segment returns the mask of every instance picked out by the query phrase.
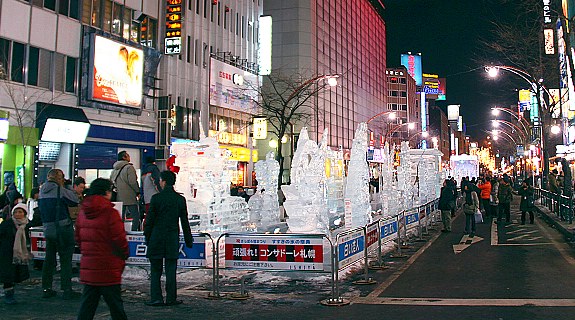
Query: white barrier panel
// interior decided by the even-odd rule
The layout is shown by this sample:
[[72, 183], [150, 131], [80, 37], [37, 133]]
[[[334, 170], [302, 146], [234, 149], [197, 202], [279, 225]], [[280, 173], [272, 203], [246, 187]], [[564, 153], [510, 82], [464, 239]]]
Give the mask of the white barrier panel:
[[386, 241], [396, 239], [398, 235], [398, 223], [396, 219], [391, 220], [381, 221], [380, 222], [380, 235], [382, 240]]
[[[194, 244], [192, 248], [186, 248], [183, 235], [180, 235], [180, 242], [179, 255], [177, 265], [180, 268], [189, 268], [206, 267], [206, 261], [205, 247], [206, 237], [199, 234], [193, 234]], [[128, 265], [149, 265], [149, 261], [146, 257], [147, 249], [144, 236], [140, 234], [127, 234], [127, 238], [129, 250], [129, 256], [125, 263]], [[33, 230], [30, 232], [31, 246], [31, 252], [36, 260], [45, 260], [46, 242], [44, 238], [43, 231]], [[81, 254], [77, 245], [73, 257], [73, 262], [79, 262], [81, 258]]]
[[366, 229], [366, 243], [367, 251], [369, 252], [373, 250], [377, 250], [379, 246], [378, 245], [378, 241], [380, 237], [379, 232], [379, 220], [368, 225]]
[[405, 213], [404, 217], [406, 229], [410, 229], [417, 226], [417, 222], [419, 221], [419, 213], [417, 209], [413, 210], [410, 210]]
[[324, 271], [323, 238], [315, 237], [294, 237], [293, 235], [261, 236], [237, 235], [229, 235], [225, 237], [225, 268], [243, 269], [309, 271], [320, 272]]
[[342, 236], [338, 238], [337, 245], [338, 252], [337, 256], [338, 262], [338, 269], [342, 269], [359, 260], [364, 258], [365, 238], [363, 231], [363, 227], [354, 232], [351, 232]]

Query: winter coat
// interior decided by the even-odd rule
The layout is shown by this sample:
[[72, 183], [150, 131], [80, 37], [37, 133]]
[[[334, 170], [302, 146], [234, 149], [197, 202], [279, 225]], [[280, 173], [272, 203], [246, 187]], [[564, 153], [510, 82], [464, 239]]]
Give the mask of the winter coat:
[[535, 209], [534, 200], [534, 190], [532, 186], [529, 186], [525, 187], [520, 187], [518, 191], [518, 193], [521, 197], [520, 206], [520, 211], [531, 211]]
[[557, 175], [553, 172], [549, 174], [548, 179], [549, 187], [549, 191], [553, 193], [558, 194], [560, 193], [559, 185], [557, 179]]
[[155, 164], [147, 164], [142, 170], [142, 174], [141, 183], [143, 196], [145, 204], [149, 204], [151, 200], [152, 196], [158, 193], [162, 190], [159, 182], [160, 176], [160, 172], [158, 168]]
[[480, 192], [480, 198], [483, 200], [488, 200], [491, 193], [491, 191], [492, 187], [490, 182], [489, 181], [485, 181], [487, 182], [481, 184], [478, 186], [481, 191]]
[[8, 219], [3, 221], [0, 225], [0, 282], [9, 283], [14, 283], [15, 268], [13, 262], [13, 249], [17, 230], [13, 220], [12, 219]]
[[122, 275], [129, 252], [123, 223], [117, 210], [114, 209], [112, 203], [104, 197], [100, 195], [93, 195], [87, 197], [83, 200], [76, 224], [75, 233], [75, 237], [82, 253], [80, 265], [80, 279], [81, 283], [94, 286], [107, 286], [121, 284]]
[[[78, 206], [78, 198], [76, 192], [60, 186], [55, 182], [51, 181], [48, 181], [40, 188], [38, 206], [43, 224], [50, 222], [65, 220], [70, 218], [68, 206]], [[58, 199], [58, 189], [60, 189], [60, 199]], [[59, 204], [59, 209], [57, 210]]]
[[499, 191], [498, 195], [500, 204], [510, 204], [512, 200], [513, 196], [512, 190], [511, 186], [507, 183], [506, 182], [502, 182], [499, 186]]
[[469, 202], [467, 198], [466, 201], [463, 205], [463, 212], [467, 215], [472, 215], [476, 213], [479, 209], [479, 200], [476, 191], [469, 191], [471, 192], [466, 192], [466, 198], [469, 197], [472, 199]]
[[189, 224], [186, 202], [186, 199], [175, 191], [173, 186], [166, 186], [162, 191], [152, 197], [147, 217], [144, 228], [144, 233], [148, 247], [147, 250], [147, 257], [151, 259], [177, 259], [179, 256], [180, 223], [181, 225], [185, 243], [191, 248], [193, 241]]
[[490, 197], [490, 205], [495, 206], [497, 206], [499, 203], [498, 190], [499, 192], [499, 182], [495, 181], [492, 185]]
[[117, 201], [122, 202], [125, 206], [138, 204], [137, 200], [137, 196], [139, 192], [138, 178], [134, 166], [130, 163], [124, 160], [121, 160], [114, 163], [112, 172], [110, 176], [110, 180], [114, 183], [117, 189]]
[[453, 194], [453, 189], [448, 186], [441, 187], [441, 191], [439, 201], [439, 209], [441, 210], [448, 211], [452, 209], [451, 204], [455, 199], [454, 192]]

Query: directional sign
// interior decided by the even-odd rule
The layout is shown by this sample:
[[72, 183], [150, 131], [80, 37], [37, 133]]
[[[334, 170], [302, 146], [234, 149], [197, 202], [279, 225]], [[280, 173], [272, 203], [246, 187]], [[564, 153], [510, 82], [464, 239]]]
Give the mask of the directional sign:
[[453, 245], [454, 254], [458, 254], [460, 253], [464, 250], [473, 244], [481, 241], [485, 239], [482, 238], [477, 236], [471, 237], [468, 235], [464, 235], [461, 239], [458, 245]]

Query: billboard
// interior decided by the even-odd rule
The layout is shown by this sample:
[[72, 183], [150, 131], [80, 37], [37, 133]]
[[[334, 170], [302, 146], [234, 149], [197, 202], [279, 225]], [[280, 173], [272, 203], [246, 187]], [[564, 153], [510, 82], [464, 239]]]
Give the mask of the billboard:
[[432, 74], [422, 73], [423, 81], [422, 91], [426, 93], [426, 98], [429, 99], [441, 100], [445, 100], [445, 92], [446, 88], [445, 83], [445, 78], [441, 78], [436, 74]]
[[249, 72], [236, 67], [213, 58], [212, 58], [210, 68], [210, 105], [217, 106], [246, 113], [254, 114], [258, 112], [256, 102], [258, 98], [259, 77]]
[[95, 36], [91, 61], [89, 92], [89, 99], [136, 108], [141, 108], [143, 92], [143, 73], [144, 59], [143, 50], [96, 35]]
[[421, 55], [401, 54], [401, 64], [407, 68], [408, 72], [415, 80], [417, 86], [422, 86], [423, 81], [422, 72], [422, 68]]

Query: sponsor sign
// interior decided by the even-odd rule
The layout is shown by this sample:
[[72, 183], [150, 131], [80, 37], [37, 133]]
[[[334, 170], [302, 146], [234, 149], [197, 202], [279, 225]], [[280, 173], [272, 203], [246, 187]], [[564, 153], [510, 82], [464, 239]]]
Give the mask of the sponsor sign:
[[91, 99], [110, 103], [139, 108], [141, 106], [143, 89], [142, 87], [143, 75], [144, 55], [142, 50], [96, 35], [94, 41], [94, 50], [92, 62], [90, 93]]
[[[180, 237], [180, 251], [177, 266], [181, 268], [187, 268], [206, 267], [205, 242], [206, 238], [198, 234], [194, 234], [194, 244], [192, 248], [186, 248], [182, 234]], [[146, 258], [147, 248], [144, 235], [132, 235], [128, 234], [127, 238], [129, 250], [129, 256], [126, 262], [129, 265], [149, 265], [149, 260]], [[46, 242], [43, 235], [43, 231], [30, 231], [31, 247], [31, 251], [35, 260], [45, 260]], [[76, 245], [72, 261], [79, 262], [81, 257], [80, 249]]]
[[337, 243], [338, 253], [337, 257], [339, 265], [339, 269], [342, 269], [359, 260], [363, 258], [364, 251], [365, 245], [365, 237], [362, 230], [358, 230], [358, 231], [347, 234], [339, 238]]
[[236, 236], [230, 235], [225, 238], [225, 267], [237, 269], [278, 270], [309, 271], [319, 272], [324, 270], [323, 242], [322, 238], [301, 237], [287, 236]]
[[419, 212], [417, 211], [409, 211], [411, 212], [407, 212], [404, 216], [404, 219], [406, 227], [409, 228], [410, 226], [411, 225], [417, 223], [419, 220]]
[[253, 121], [253, 138], [257, 140], [262, 139], [266, 139], [267, 137], [267, 119], [265, 118], [254, 118]]
[[545, 52], [547, 55], [551, 55], [555, 54], [554, 35], [554, 30], [552, 29], [545, 29], [544, 32], [544, 41]]
[[378, 241], [380, 237], [379, 234], [379, 221], [376, 221], [376, 222], [369, 224], [366, 229], [366, 244], [367, 250], [368, 252], [374, 250], [378, 249]]
[[224, 108], [251, 114], [255, 114], [258, 111], [256, 102], [258, 98], [259, 77], [256, 75], [213, 58], [211, 58], [210, 77], [210, 105], [217, 106]]
[[182, 50], [182, 41], [181, 32], [183, 19], [182, 10], [182, 0], [166, 0], [166, 17], [165, 46], [164, 54], [180, 54]]
[[398, 222], [395, 220], [387, 220], [389, 221], [380, 222], [381, 226], [380, 229], [380, 233], [381, 239], [391, 238], [395, 238], [393, 236], [397, 237], [398, 227]]

